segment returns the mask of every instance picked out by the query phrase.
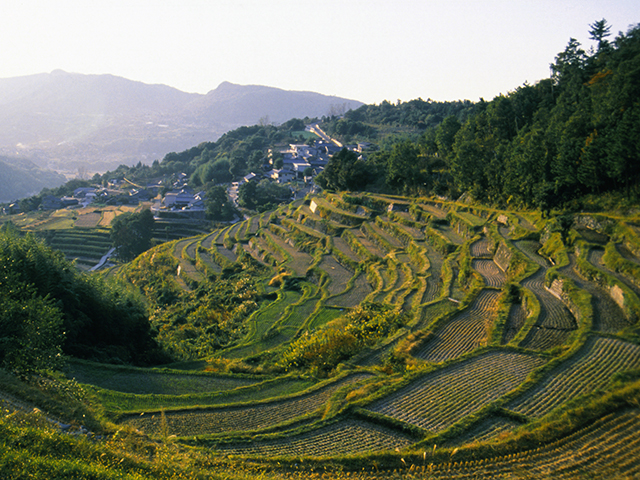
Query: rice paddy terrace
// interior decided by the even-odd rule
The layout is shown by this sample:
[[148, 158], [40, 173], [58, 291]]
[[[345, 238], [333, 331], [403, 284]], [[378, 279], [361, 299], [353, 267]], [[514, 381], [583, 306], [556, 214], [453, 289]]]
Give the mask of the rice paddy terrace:
[[[250, 316], [241, 337], [207, 357], [178, 369], [141, 369], [74, 362], [67, 373], [94, 390], [113, 419], [157, 438], [176, 437], [180, 442], [209, 447], [223, 456], [280, 463], [331, 459], [365, 478], [383, 478], [389, 468], [420, 479], [425, 471], [437, 478], [476, 478], [482, 476], [551, 476], [569, 479], [587, 472], [634, 477], [640, 474], [640, 346], [637, 323], [640, 312], [640, 230], [631, 218], [615, 218], [604, 215], [574, 215], [572, 228], [563, 229], [551, 219], [434, 200], [370, 195], [325, 194], [295, 203], [200, 236], [177, 240], [160, 246], [173, 257], [171, 282], [187, 292], [215, 279], [248, 255], [266, 273], [259, 279], [264, 298]], [[386, 305], [400, 320], [397, 326], [362, 344], [356, 353], [343, 358], [321, 378], [303, 370], [278, 371], [261, 368], [262, 361], [286, 356], [293, 342], [333, 328], [346, 328], [339, 319], [364, 303]], [[220, 367], [244, 364], [243, 374]]]

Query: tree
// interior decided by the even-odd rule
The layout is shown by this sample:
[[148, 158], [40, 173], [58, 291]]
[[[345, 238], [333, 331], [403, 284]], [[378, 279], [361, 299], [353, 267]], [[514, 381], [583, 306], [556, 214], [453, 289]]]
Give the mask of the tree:
[[238, 192], [238, 204], [242, 207], [250, 209], [254, 209], [256, 205], [257, 188], [257, 184], [254, 180], [243, 184], [239, 187]]
[[60, 361], [60, 349], [70, 355], [102, 361], [149, 363], [160, 353], [152, 337], [145, 304], [139, 294], [132, 292], [129, 285], [99, 276], [83, 274], [63, 257], [61, 252], [50, 249], [32, 235], [23, 236], [3, 228], [0, 232], [0, 364], [14, 371], [27, 373], [56, 367]]
[[34, 287], [22, 282], [11, 272], [4, 271], [0, 278], [0, 366], [23, 377], [46, 370], [59, 368], [62, 364], [62, 346], [64, 338], [62, 314], [49, 297], [40, 297]]
[[205, 198], [205, 205], [207, 217], [213, 220], [222, 221], [232, 220], [235, 214], [235, 210], [223, 186], [218, 185], [214, 185], [207, 190]]
[[455, 136], [462, 126], [455, 116], [451, 115], [444, 120], [437, 128], [436, 133], [436, 142], [439, 154], [443, 156], [446, 160], [451, 154], [453, 145], [454, 144]]
[[340, 152], [332, 156], [324, 171], [316, 178], [316, 182], [323, 188], [339, 190], [360, 190], [366, 187], [372, 179], [373, 173], [371, 167], [365, 161], [358, 159], [358, 155], [354, 152], [344, 148]]
[[590, 25], [591, 29], [589, 32], [591, 39], [598, 42], [598, 52], [605, 50], [609, 48], [609, 43], [606, 39], [606, 37], [610, 36], [610, 31], [611, 27], [607, 25], [607, 21], [605, 19], [601, 19], [603, 20], [597, 21]]
[[406, 141], [394, 145], [387, 161], [386, 178], [387, 185], [396, 191], [404, 193], [416, 193], [427, 188], [430, 184], [430, 175], [429, 168], [426, 158], [422, 157], [418, 147], [407, 139]]
[[122, 261], [129, 261], [136, 257], [150, 248], [153, 234], [154, 222], [153, 215], [150, 210], [143, 210], [142, 212], [136, 213], [126, 213], [115, 218], [111, 225], [111, 239], [117, 255]]

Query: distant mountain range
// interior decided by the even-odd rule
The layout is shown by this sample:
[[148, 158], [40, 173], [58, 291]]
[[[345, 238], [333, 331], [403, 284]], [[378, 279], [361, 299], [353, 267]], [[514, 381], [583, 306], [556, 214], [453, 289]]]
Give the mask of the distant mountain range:
[[150, 85], [111, 75], [84, 75], [57, 70], [50, 73], [0, 79], [0, 153], [8, 157], [21, 157], [30, 159], [40, 167], [70, 172], [80, 169], [89, 173], [105, 171], [121, 164], [151, 163], [154, 159], [162, 159], [166, 153], [182, 151], [204, 141], [215, 141], [225, 132], [243, 125], [251, 125], [264, 121], [279, 124], [292, 118], [319, 117], [335, 111], [360, 107], [362, 102], [310, 92], [289, 91], [263, 86], [242, 86], [225, 82], [205, 95], [184, 92], [164, 85]]

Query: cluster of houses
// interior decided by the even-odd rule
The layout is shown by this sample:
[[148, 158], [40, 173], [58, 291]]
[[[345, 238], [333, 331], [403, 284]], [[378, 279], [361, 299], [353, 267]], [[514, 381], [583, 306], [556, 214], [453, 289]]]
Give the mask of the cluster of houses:
[[107, 187], [102, 188], [92, 187], [83, 187], [75, 189], [72, 196], [57, 197], [52, 195], [43, 196], [39, 209], [46, 210], [54, 210], [68, 207], [81, 206], [86, 206], [94, 202], [109, 205], [136, 205], [142, 202], [153, 201], [151, 209], [155, 217], [170, 217], [205, 218], [204, 192], [195, 192], [187, 186], [187, 175], [179, 172], [172, 183], [172, 189], [160, 197], [159, 193], [163, 186], [162, 180], [149, 184], [144, 187], [130, 183], [130, 189], [123, 188], [127, 180], [115, 179], [109, 180]]
[[92, 203], [98, 203], [110, 205], [136, 205], [144, 201], [148, 201], [157, 194], [149, 190], [140, 188], [134, 188], [125, 193], [122, 191], [113, 189], [114, 185], [110, 183], [110, 188], [84, 187], [78, 188], [74, 191], [72, 196], [57, 197], [52, 195], [47, 195], [43, 197], [39, 208], [42, 210], [54, 210], [68, 207], [79, 206], [86, 206]]
[[[333, 142], [322, 140], [317, 140], [313, 146], [302, 144], [290, 144], [288, 149], [281, 150], [278, 152], [282, 157], [282, 167], [278, 169], [273, 168], [264, 174], [265, 177], [270, 178], [279, 183], [286, 183], [295, 180], [307, 180], [314, 177], [323, 171], [332, 156], [345, 148], [360, 154], [371, 145], [367, 143], [362, 143], [355, 145], [342, 146]], [[271, 150], [269, 153], [269, 162], [271, 166], [275, 166], [274, 154]]]

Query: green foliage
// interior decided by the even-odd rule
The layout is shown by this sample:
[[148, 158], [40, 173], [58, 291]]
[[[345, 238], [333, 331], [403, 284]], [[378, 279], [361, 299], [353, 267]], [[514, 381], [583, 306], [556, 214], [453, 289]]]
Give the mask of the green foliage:
[[111, 223], [111, 238], [117, 254], [118, 258], [124, 261], [128, 261], [134, 258], [150, 248], [153, 234], [154, 220], [153, 215], [150, 210], [144, 210], [138, 213], [127, 213], [117, 216]]
[[4, 265], [4, 261], [10, 260], [0, 253], [1, 271], [0, 282], [0, 365], [5, 369], [24, 377], [30, 374], [58, 368], [62, 365], [62, 346], [64, 338], [62, 313], [49, 298], [39, 296], [33, 286], [19, 280], [17, 275]]
[[322, 187], [327, 189], [340, 190], [363, 190], [367, 185], [375, 180], [375, 171], [372, 171], [372, 166], [362, 160], [358, 159], [358, 155], [354, 152], [343, 148], [340, 152], [334, 155], [330, 160], [325, 169], [316, 179], [316, 183]]
[[[426, 129], [422, 135], [406, 139], [396, 135], [393, 140], [381, 144], [381, 150], [372, 154], [365, 169], [354, 160], [330, 163], [318, 180], [320, 187], [338, 190], [368, 190], [420, 194], [427, 192], [455, 197], [466, 191], [476, 200], [502, 206], [513, 205], [540, 208], [546, 215], [553, 209], [590, 193], [624, 191], [628, 198], [636, 200], [640, 192], [640, 167], [637, 161], [640, 135], [640, 86], [637, 81], [640, 64], [640, 27], [636, 26], [610, 43], [605, 39], [609, 32], [605, 20], [592, 24], [590, 33], [598, 42], [598, 51], [585, 52], [573, 37], [564, 51], [558, 54], [552, 66], [553, 77], [533, 85], [526, 84], [489, 102], [482, 100], [474, 105], [450, 104], [446, 106], [420, 100], [396, 105], [384, 102], [379, 106], [365, 106], [346, 114], [343, 119], [329, 119], [325, 126], [330, 131], [366, 136], [360, 125], [395, 121], [397, 125], [421, 125]], [[421, 109], [435, 107], [450, 111], [435, 122], [419, 120]]]
[[207, 217], [213, 220], [220, 221], [227, 221], [232, 220], [235, 214], [235, 210], [232, 203], [228, 197], [224, 187], [219, 185], [212, 185], [207, 190], [205, 198], [205, 205]]
[[290, 187], [277, 184], [268, 180], [263, 180], [258, 183], [254, 182], [248, 182], [241, 185], [238, 190], [238, 203], [241, 207], [262, 212], [273, 209], [279, 204], [289, 202], [292, 193]]
[[220, 276], [197, 284], [194, 291], [185, 290], [174, 280], [179, 261], [173, 256], [174, 242], [158, 247], [139, 257], [119, 273], [122, 279], [138, 288], [146, 296], [152, 307], [151, 322], [157, 332], [157, 339], [166, 351], [176, 358], [188, 360], [210, 356], [221, 348], [230, 346], [246, 333], [245, 320], [257, 309], [262, 298], [262, 290], [258, 283], [263, 268], [248, 255], [241, 255], [236, 263], [229, 263]]
[[[3, 322], [10, 322], [6, 326], [6, 332], [14, 332], [5, 337], [5, 352], [15, 352], [3, 358], [13, 365], [34, 364], [40, 369], [55, 364], [60, 345], [66, 353], [80, 357], [121, 362], [133, 361], [142, 363], [159, 359], [157, 347], [151, 336], [145, 305], [140, 296], [133, 293], [129, 287], [99, 277], [82, 274], [58, 252], [51, 250], [31, 235], [20, 237], [16, 232], [2, 231], [0, 235], [0, 287], [6, 295], [2, 303], [4, 313]], [[36, 350], [19, 350], [20, 345], [32, 345], [42, 349], [42, 355]], [[65, 334], [63, 343], [60, 328], [61, 320]], [[10, 360], [19, 357], [27, 360]], [[28, 366], [18, 366], [22, 370]], [[15, 341], [8, 341], [13, 336]]]
[[379, 304], [372, 304], [364, 303], [357, 307], [346, 315], [335, 320], [316, 332], [302, 336], [291, 344], [289, 348], [281, 355], [278, 361], [278, 366], [286, 370], [295, 369], [309, 370], [320, 375], [327, 375], [336, 368], [339, 363], [343, 362], [361, 351], [365, 347], [374, 345], [380, 340], [395, 332], [397, 328], [406, 323], [407, 319], [389, 307]]

